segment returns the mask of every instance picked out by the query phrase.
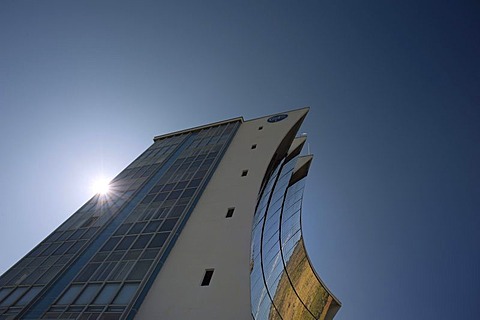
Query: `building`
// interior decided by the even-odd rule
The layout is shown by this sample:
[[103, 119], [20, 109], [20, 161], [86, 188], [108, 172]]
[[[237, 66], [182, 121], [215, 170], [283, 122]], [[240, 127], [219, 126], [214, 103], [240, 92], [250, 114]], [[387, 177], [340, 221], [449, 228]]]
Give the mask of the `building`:
[[0, 319], [240, 319], [333, 319], [341, 304], [327, 289], [313, 269], [303, 245], [300, 215], [304, 182], [312, 159], [312, 155], [300, 156], [306, 136], [295, 137], [308, 111], [308, 107], [284, 113], [246, 121], [236, 118], [156, 137], [153, 144], [110, 182], [110, 193], [96, 195], [0, 278]]

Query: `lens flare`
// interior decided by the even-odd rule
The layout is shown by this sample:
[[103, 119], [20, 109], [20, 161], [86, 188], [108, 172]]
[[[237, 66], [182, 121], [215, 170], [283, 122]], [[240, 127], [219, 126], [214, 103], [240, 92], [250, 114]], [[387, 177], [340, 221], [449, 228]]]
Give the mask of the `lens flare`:
[[97, 194], [104, 195], [108, 193], [110, 189], [109, 181], [108, 179], [103, 177], [98, 177], [92, 184], [92, 191]]

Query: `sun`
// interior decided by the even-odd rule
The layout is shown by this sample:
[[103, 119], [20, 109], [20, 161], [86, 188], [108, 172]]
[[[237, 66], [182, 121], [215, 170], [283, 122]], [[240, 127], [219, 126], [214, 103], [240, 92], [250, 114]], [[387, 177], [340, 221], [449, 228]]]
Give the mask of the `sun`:
[[110, 180], [104, 177], [100, 177], [96, 179], [95, 179], [92, 184], [92, 191], [97, 194], [104, 195], [108, 193], [110, 189], [109, 181]]

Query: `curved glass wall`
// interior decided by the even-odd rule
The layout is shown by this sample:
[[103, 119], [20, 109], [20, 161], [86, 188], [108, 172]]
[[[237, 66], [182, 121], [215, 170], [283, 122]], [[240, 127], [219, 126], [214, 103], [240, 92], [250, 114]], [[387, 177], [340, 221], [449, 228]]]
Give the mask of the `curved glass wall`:
[[332, 319], [340, 305], [319, 279], [309, 261], [303, 242], [301, 226], [301, 204], [304, 187], [304, 179], [291, 184], [291, 179], [297, 159], [297, 156], [289, 161], [280, 163], [269, 179], [260, 197], [254, 219], [251, 252], [251, 295], [252, 315], [255, 320], [286, 319]]

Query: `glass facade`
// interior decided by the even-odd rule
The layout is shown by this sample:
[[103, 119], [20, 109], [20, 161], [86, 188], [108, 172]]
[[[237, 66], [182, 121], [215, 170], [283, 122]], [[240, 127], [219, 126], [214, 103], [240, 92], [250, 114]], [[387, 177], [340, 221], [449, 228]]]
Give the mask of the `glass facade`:
[[104, 196], [96, 195], [15, 265], [0, 277], [0, 319], [12, 319], [16, 317], [27, 319], [129, 319], [133, 318], [180, 233], [196, 203], [239, 126], [239, 120], [160, 138], [115, 178], [111, 181], [109, 194]]
[[252, 315], [255, 320], [286, 319], [300, 319], [304, 320], [326, 319], [340, 307], [337, 300], [331, 295], [315, 273], [307, 256], [303, 242], [301, 227], [301, 204], [304, 187], [304, 178], [292, 184], [291, 180], [297, 157], [289, 160], [285, 159], [279, 164], [271, 175], [261, 193], [255, 214], [252, 235], [251, 258], [251, 297]]

